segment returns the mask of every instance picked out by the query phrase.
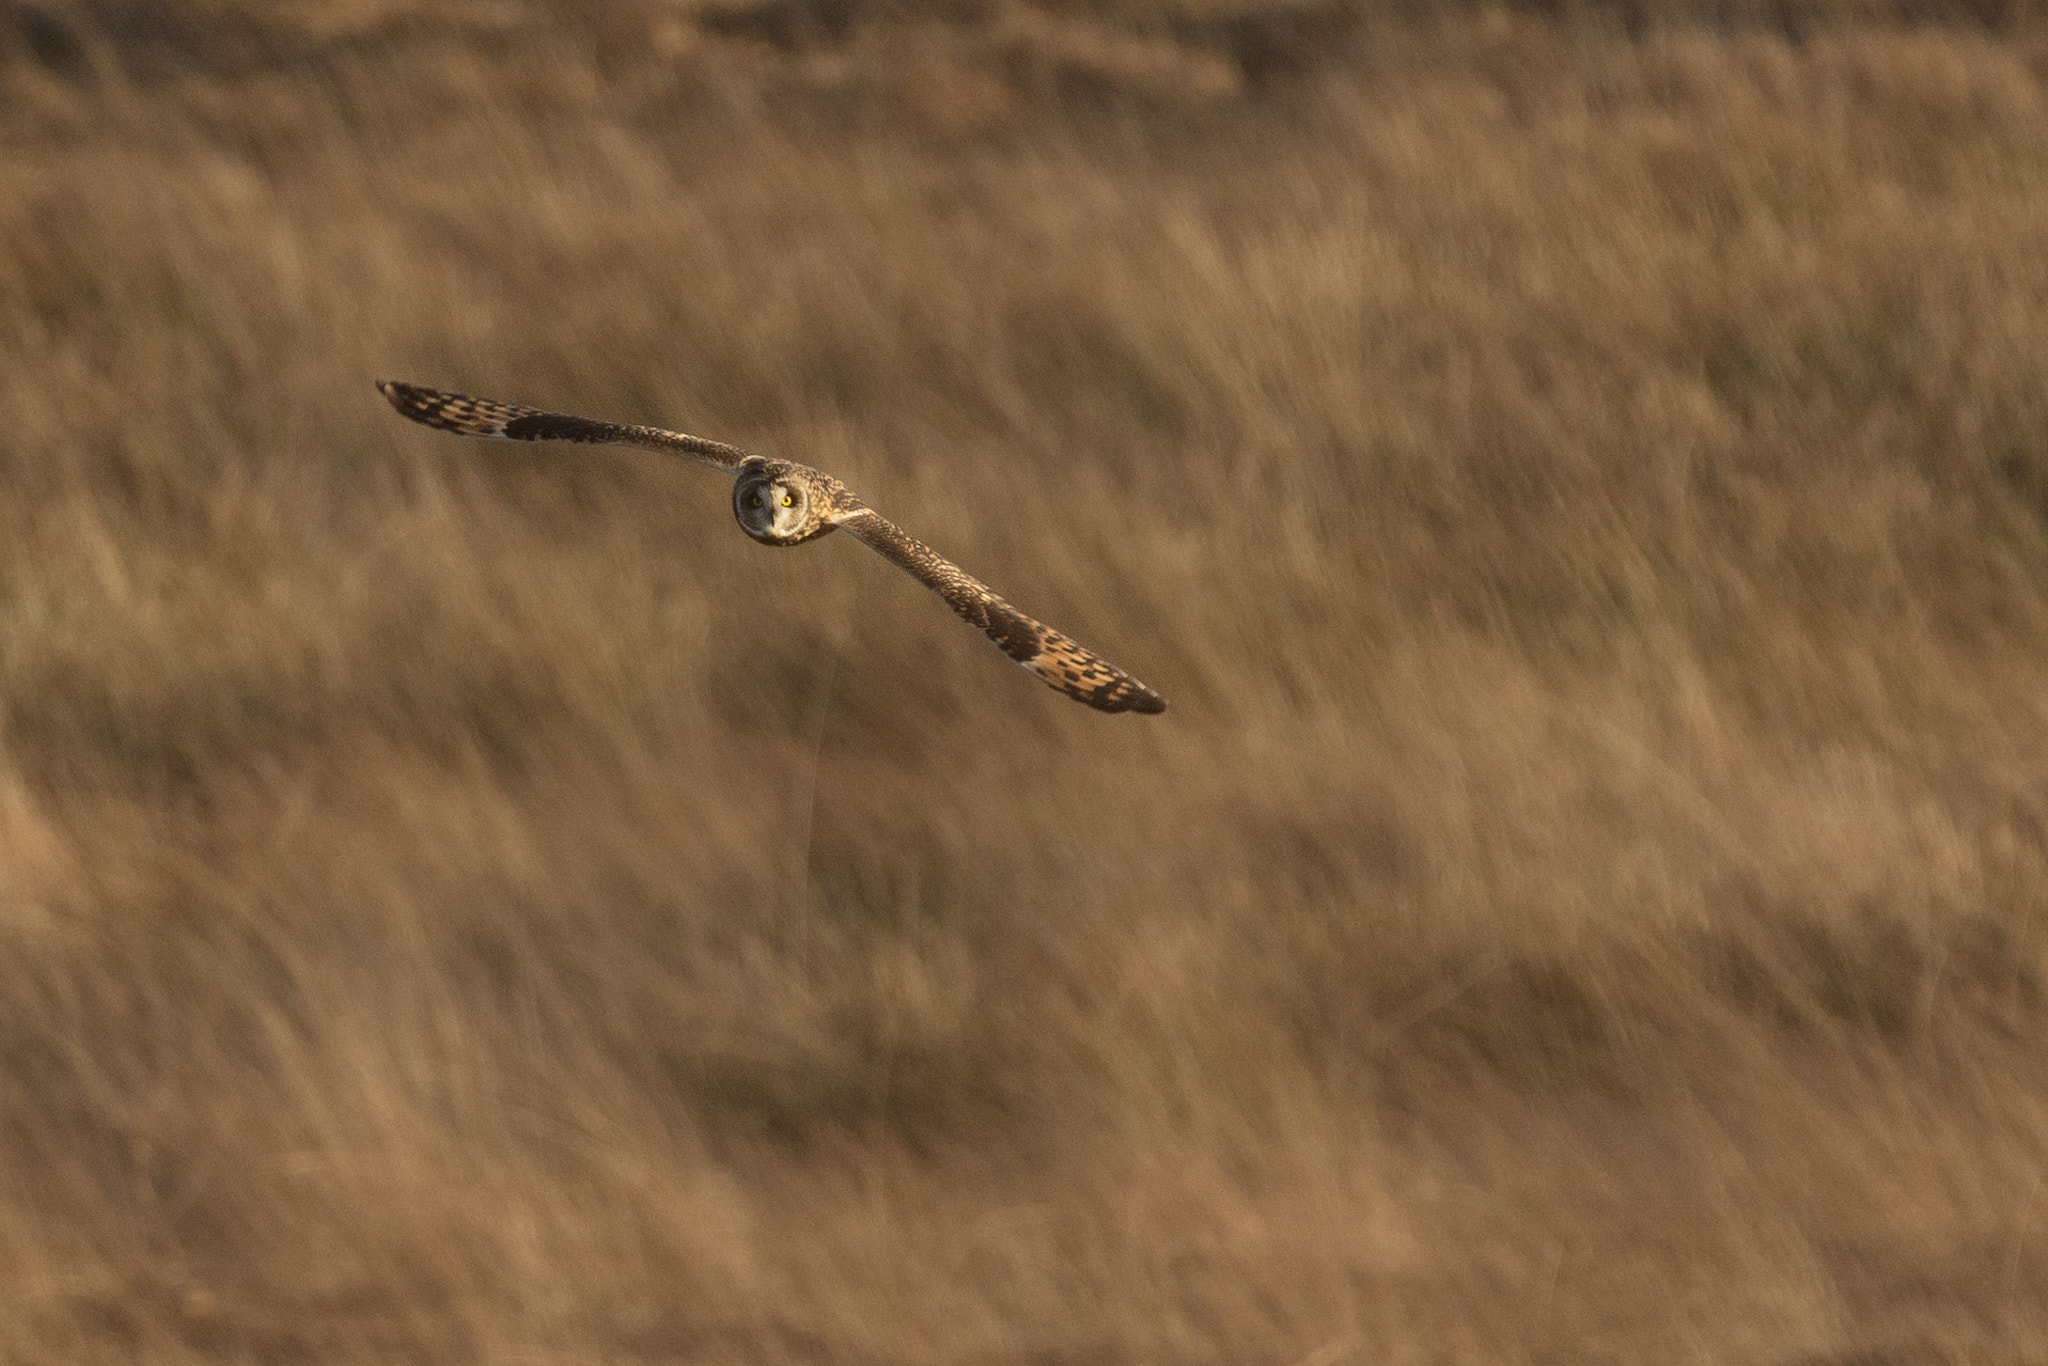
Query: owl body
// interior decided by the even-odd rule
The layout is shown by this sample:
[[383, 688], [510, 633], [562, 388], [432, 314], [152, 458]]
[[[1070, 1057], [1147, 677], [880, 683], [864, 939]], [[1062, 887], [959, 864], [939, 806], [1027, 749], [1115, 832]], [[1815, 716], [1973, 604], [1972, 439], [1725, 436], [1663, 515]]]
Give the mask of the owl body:
[[982, 630], [1004, 654], [1056, 689], [1100, 711], [1154, 713], [1165, 710], [1165, 699], [1103, 658], [1019, 610], [977, 580], [860, 501], [836, 479], [812, 467], [749, 453], [724, 443], [655, 428], [611, 423], [387, 381], [378, 387], [402, 416], [439, 429], [486, 438], [635, 446], [714, 465], [734, 475], [733, 512], [743, 532], [761, 544], [794, 547], [842, 528], [939, 594], [962, 619]]

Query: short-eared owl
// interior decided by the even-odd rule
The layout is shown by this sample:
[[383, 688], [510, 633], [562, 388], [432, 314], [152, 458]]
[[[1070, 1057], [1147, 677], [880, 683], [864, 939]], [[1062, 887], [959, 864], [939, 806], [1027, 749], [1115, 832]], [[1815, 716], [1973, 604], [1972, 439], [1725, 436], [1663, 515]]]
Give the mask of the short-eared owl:
[[1104, 712], [1160, 713], [1167, 704], [1158, 694], [1091, 651], [1014, 608], [1001, 597], [858, 500], [838, 480], [805, 465], [751, 454], [724, 443], [650, 427], [614, 424], [382, 380], [377, 387], [403, 416], [431, 427], [481, 437], [528, 441], [562, 441], [639, 447], [711, 464], [734, 475], [733, 509], [742, 531], [761, 544], [790, 547], [842, 528], [940, 594], [960, 617], [984, 631], [1003, 652], [1055, 689]]

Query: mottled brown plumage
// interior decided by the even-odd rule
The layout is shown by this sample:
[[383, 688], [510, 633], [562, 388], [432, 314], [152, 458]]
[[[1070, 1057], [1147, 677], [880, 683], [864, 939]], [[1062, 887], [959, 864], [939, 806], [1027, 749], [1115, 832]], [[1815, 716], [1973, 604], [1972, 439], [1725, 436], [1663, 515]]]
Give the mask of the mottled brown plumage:
[[1165, 710], [1164, 699], [1105, 659], [1015, 608], [1000, 596], [870, 508], [861, 507], [838, 520], [838, 525], [939, 593], [963, 619], [980, 628], [1010, 658], [1035, 673], [1051, 687], [1102, 711], [1156, 713]]
[[401, 414], [425, 425], [468, 435], [511, 440], [554, 440], [639, 447], [711, 464], [734, 473], [733, 507], [742, 531], [763, 544], [792, 546], [842, 528], [938, 593], [963, 619], [982, 630], [1006, 654], [1055, 689], [1104, 712], [1159, 713], [1166, 708], [1163, 698], [1101, 657], [1027, 615], [857, 499], [834, 478], [807, 466], [746, 453], [726, 444], [651, 427], [619, 425], [383, 380], [378, 387]]
[[700, 461], [726, 470], [736, 470], [748, 453], [723, 443], [649, 427], [608, 423], [391, 381], [378, 381], [378, 388], [401, 414], [417, 422], [443, 430], [487, 438], [532, 441], [558, 441], [633, 446]]

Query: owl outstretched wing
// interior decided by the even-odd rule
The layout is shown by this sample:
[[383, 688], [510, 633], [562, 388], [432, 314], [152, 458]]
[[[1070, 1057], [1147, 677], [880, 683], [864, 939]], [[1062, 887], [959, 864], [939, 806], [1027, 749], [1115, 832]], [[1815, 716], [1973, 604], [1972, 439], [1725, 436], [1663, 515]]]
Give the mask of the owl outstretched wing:
[[1057, 690], [1101, 711], [1157, 714], [1166, 710], [1166, 700], [1137, 680], [1088, 649], [1020, 611], [978, 581], [868, 507], [862, 506], [836, 519], [836, 524], [940, 594], [960, 617], [982, 630], [1005, 654]]
[[526, 441], [561, 441], [637, 447], [690, 459], [732, 471], [745, 461], [748, 453], [724, 443], [647, 426], [615, 424], [391, 381], [378, 381], [378, 388], [402, 416], [434, 428], [479, 437]]
[[[829, 523], [846, 530], [940, 594], [960, 617], [984, 631], [1004, 653], [1059, 691], [1104, 712], [1163, 713], [1165, 700], [1134, 678], [1082, 646], [1023, 613], [950, 562], [850, 496], [832, 479], [806, 467], [774, 462], [790, 474], [801, 472]], [[754, 456], [724, 443], [652, 427], [616, 424], [390, 381], [379, 381], [378, 388], [402, 416], [437, 429], [486, 438], [632, 446], [700, 461], [737, 474]]]

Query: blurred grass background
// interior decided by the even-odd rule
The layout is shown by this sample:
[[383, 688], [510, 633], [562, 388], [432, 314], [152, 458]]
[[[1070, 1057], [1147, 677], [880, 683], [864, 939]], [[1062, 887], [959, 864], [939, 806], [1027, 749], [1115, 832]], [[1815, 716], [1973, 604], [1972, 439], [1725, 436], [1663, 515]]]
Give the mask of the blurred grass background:
[[[0, 1342], [9, 1360], [707, 1362], [2015, 1362], [2048, 1360], [2048, 533], [2048, 30], [2028, 0], [1683, 0], [1443, 7], [1383, 0], [594, 0], [7, 2], [0, 9]], [[383, 376], [703, 433], [821, 466], [1012, 598], [1156, 685], [1174, 704], [1160, 719], [1093, 715], [1013, 669], [920, 587], [843, 537], [772, 554], [737, 533], [719, 477], [634, 452], [466, 443], [404, 425], [370, 387]]]

